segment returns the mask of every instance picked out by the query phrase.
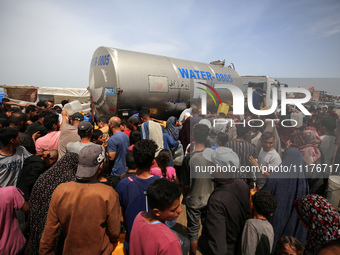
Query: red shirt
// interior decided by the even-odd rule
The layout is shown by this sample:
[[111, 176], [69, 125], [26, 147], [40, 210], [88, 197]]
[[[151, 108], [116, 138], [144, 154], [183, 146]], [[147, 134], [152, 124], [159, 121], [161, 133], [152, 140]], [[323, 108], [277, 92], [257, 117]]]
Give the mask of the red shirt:
[[178, 238], [164, 223], [158, 222], [149, 223], [144, 219], [143, 214], [146, 212], [140, 212], [136, 217], [134, 221], [130, 237], [130, 241], [129, 254], [131, 255], [140, 254], [144, 254], [181, 255], [182, 253], [180, 242]]
[[130, 136], [131, 130], [129, 129], [127, 129], [123, 131], [124, 133], [128, 135], [129, 138]]

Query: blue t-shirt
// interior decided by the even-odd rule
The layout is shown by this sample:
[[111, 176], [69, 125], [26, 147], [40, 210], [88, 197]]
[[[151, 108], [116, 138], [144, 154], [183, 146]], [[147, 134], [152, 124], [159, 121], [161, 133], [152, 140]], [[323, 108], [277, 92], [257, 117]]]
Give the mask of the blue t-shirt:
[[144, 211], [150, 211], [146, 194], [147, 189], [152, 182], [156, 179], [161, 178], [158, 176], [152, 176], [146, 179], [140, 178], [134, 175], [130, 177], [122, 179], [116, 186], [116, 191], [119, 195], [120, 203], [124, 217], [125, 222], [127, 227], [124, 246], [127, 250], [129, 247], [129, 239], [132, 228], [133, 223], [135, 218], [139, 212]]
[[130, 146], [129, 141], [128, 135], [122, 132], [117, 132], [110, 137], [108, 141], [108, 147], [107, 145], [108, 152], [116, 152], [116, 154], [114, 160], [113, 169], [112, 167], [111, 175], [116, 176], [120, 176], [128, 170], [127, 166], [125, 164], [125, 155], [128, 150], [129, 146]]

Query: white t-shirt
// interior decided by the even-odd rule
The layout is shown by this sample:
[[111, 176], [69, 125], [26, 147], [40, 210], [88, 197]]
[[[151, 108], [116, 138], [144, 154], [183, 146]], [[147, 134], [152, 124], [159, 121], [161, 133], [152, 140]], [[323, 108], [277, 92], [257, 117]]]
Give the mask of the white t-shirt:
[[69, 142], [66, 146], [66, 153], [75, 153], [79, 154], [79, 153], [83, 148], [92, 144], [95, 144], [91, 142], [89, 143], [82, 143], [79, 141], [76, 142]]
[[9, 186], [16, 186], [19, 175], [23, 167], [24, 161], [24, 160], [32, 155], [32, 154], [27, 151], [23, 146], [18, 146], [16, 149], [15, 153], [11, 155], [4, 155], [0, 154], [0, 186], [4, 187]]
[[[279, 155], [275, 149], [274, 149], [270, 151], [264, 151], [262, 147], [258, 157], [258, 164], [263, 167], [261, 168], [264, 170], [268, 170], [266, 171], [271, 172], [270, 169], [274, 167], [279, 166], [282, 162], [280, 155]], [[256, 183], [258, 188], [262, 188], [266, 182], [268, 177], [263, 174], [260, 172], [256, 174]]]

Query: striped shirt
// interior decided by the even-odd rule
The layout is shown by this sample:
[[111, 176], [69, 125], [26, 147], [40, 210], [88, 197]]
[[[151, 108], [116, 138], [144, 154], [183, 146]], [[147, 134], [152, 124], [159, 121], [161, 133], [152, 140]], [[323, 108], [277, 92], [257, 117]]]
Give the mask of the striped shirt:
[[[233, 141], [229, 141], [226, 143], [226, 147], [230, 148], [238, 155], [240, 162], [240, 166], [250, 166], [248, 160], [250, 156], [256, 157], [256, 150], [254, 146], [248, 142], [244, 141], [232, 140]], [[239, 173], [239, 178], [253, 178], [252, 174], [250, 175], [246, 173]]]

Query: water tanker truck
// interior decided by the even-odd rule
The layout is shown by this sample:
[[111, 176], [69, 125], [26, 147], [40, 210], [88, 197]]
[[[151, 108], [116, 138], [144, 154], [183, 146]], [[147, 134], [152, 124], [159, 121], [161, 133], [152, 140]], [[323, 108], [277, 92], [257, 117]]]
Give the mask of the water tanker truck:
[[241, 78], [237, 72], [232, 68], [223, 67], [214, 65], [167, 57], [135, 52], [107, 47], [99, 47], [94, 54], [91, 63], [89, 79], [89, 90], [92, 97], [93, 103], [100, 115], [111, 115], [128, 116], [132, 113], [139, 111], [142, 105], [149, 108], [153, 118], [165, 119], [170, 116], [178, 116], [185, 108], [189, 107], [191, 100], [197, 100], [206, 103], [208, 112], [216, 113], [224, 105], [232, 105], [232, 95], [230, 91], [219, 87], [229, 84], [234, 85], [243, 90], [243, 83]]

